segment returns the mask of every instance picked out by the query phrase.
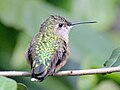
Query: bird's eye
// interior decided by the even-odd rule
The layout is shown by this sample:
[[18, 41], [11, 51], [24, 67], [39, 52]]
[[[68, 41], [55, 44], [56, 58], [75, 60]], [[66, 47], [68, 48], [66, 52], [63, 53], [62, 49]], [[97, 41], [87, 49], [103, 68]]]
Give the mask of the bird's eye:
[[63, 25], [61, 22], [59, 25], [60, 29]]

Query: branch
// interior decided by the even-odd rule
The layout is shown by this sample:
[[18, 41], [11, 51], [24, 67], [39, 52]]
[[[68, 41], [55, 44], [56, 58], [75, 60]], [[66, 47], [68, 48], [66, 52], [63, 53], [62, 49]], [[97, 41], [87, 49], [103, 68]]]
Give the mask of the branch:
[[[120, 72], [120, 65], [119, 67], [115, 67], [105, 68], [94, 69], [80, 70], [74, 70], [64, 71], [60, 71], [54, 74], [54, 76], [77, 76], [86, 75], [99, 74], [103, 74], [115, 72]], [[30, 72], [22, 71], [0, 71], [0, 76], [29, 76], [32, 74]]]

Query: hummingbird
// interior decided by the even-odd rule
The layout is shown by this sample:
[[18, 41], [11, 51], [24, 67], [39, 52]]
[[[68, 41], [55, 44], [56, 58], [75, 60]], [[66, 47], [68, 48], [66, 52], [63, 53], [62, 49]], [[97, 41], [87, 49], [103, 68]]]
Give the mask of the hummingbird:
[[31, 81], [40, 81], [40, 82], [44, 80], [45, 79], [50, 75], [52, 75], [59, 70], [66, 64], [68, 56], [69, 56], [69, 49], [68, 45], [69, 39], [69, 33], [72, 27], [79, 24], [93, 23], [97, 23], [95, 22], [88, 22], [90, 21], [74, 23], [68, 21], [63, 17], [56, 15], [50, 15], [41, 25], [39, 32], [34, 36], [29, 45], [27, 49], [26, 55], [26, 59], [30, 65], [31, 69]]

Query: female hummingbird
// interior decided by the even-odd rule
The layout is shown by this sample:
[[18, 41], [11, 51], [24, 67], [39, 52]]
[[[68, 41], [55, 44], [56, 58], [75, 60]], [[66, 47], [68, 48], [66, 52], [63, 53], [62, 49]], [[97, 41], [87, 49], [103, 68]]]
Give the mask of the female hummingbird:
[[35, 35], [30, 43], [26, 53], [26, 58], [31, 67], [31, 81], [40, 81], [40, 82], [44, 80], [47, 76], [53, 74], [57, 71], [62, 67], [64, 66], [66, 62], [69, 55], [69, 49], [68, 45], [69, 37], [69, 32], [71, 28], [75, 25], [79, 24], [92, 23], [96, 23], [94, 22], [84, 22], [72, 23], [68, 21], [63, 17], [55, 15], [52, 15], [44, 21], [40, 28], [39, 32]]

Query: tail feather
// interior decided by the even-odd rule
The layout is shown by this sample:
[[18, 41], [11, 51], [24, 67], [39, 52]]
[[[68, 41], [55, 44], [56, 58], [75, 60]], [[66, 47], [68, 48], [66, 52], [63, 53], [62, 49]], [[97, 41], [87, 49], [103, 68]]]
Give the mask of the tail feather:
[[32, 73], [31, 77], [31, 81], [40, 81], [41, 82], [49, 75], [46, 71], [40, 74], [36, 74]]
[[32, 68], [32, 70], [31, 81], [40, 81], [41, 82], [48, 76], [52, 73], [53, 73], [54, 70], [46, 68], [45, 67], [45, 66], [41, 64], [37, 67]]

